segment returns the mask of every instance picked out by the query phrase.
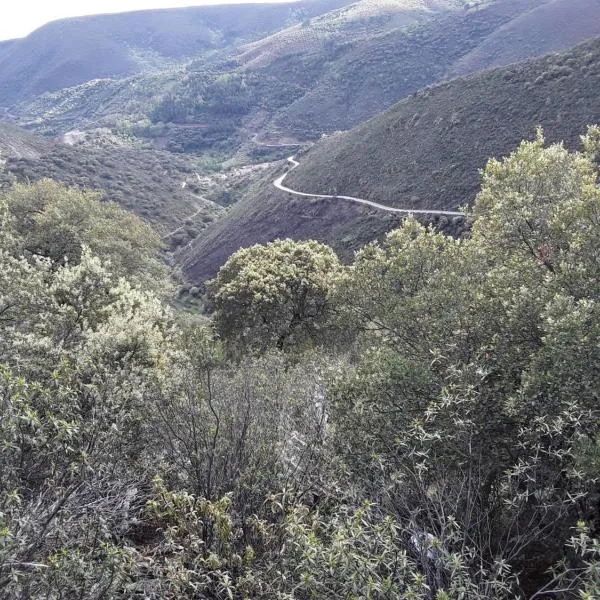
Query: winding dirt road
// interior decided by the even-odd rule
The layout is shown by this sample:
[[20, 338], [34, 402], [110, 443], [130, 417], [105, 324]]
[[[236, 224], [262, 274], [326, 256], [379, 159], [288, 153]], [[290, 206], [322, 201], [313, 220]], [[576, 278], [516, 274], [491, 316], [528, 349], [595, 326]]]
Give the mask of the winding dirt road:
[[301, 192], [294, 190], [283, 185], [284, 180], [289, 172], [299, 166], [299, 162], [295, 160], [293, 155], [286, 160], [292, 165], [291, 169], [273, 181], [273, 185], [281, 191], [304, 197], [330, 199], [340, 199], [368, 206], [388, 212], [407, 214], [445, 215], [446, 216], [464, 216], [465, 213], [458, 211], [453, 211], [429, 209], [411, 209], [397, 208], [384, 205], [368, 200], [360, 198], [342, 195], [335, 195], [317, 194]]

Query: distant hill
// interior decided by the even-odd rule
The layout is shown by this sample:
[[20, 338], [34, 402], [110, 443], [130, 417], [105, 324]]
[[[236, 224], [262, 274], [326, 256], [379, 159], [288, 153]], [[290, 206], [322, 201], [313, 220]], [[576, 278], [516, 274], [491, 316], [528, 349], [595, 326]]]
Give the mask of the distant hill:
[[449, 72], [449, 76], [464, 75], [485, 68], [507, 65], [521, 61], [530, 57], [563, 50], [571, 47], [587, 39], [600, 36], [600, 2], [596, 0], [550, 0], [531, 10], [527, 10], [489, 35], [483, 42], [457, 62]]
[[236, 61], [247, 68], [255, 68], [267, 65], [285, 56], [303, 54], [313, 54], [322, 51], [328, 52], [335, 40], [367, 37], [429, 19], [438, 14], [462, 8], [464, 0], [359, 0], [354, 3], [311, 19], [307, 18], [302, 22], [242, 47], [236, 55]]
[[73, 86], [98, 78], [120, 78], [195, 56], [211, 50], [227, 48], [233, 44], [257, 38], [304, 18], [309, 18], [347, 3], [347, 0], [305, 0], [300, 3], [227, 5], [146, 11], [66, 19], [47, 24], [25, 38], [0, 45], [0, 105], [9, 105], [32, 96]]
[[[399, 207], [452, 209], [472, 201], [479, 187], [479, 171], [490, 156], [502, 156], [513, 150], [521, 139], [533, 137], [536, 126], [543, 125], [549, 141], [564, 140], [569, 147], [576, 147], [588, 124], [600, 121], [600, 38], [562, 54], [556, 54], [450, 81], [421, 91], [353, 130], [328, 137], [297, 158], [301, 165], [287, 176], [286, 186], [305, 192], [352, 195]], [[189, 278], [197, 282], [213, 276], [230, 254], [240, 247], [281, 237], [314, 238], [326, 241], [347, 256], [362, 243], [378, 236], [398, 222], [396, 216], [338, 201], [293, 197], [273, 189], [271, 175], [260, 183], [180, 259]], [[454, 226], [442, 217], [443, 227]]]
[[[296, 4], [287, 22], [296, 23], [282, 28], [282, 14], [276, 32], [244, 44], [240, 27], [212, 53], [201, 53], [185, 67], [175, 62], [161, 69], [152, 69], [167, 55], [136, 53], [147, 58], [136, 66], [142, 71], [129, 77], [96, 79], [29, 99], [11, 108], [21, 124], [44, 134], [56, 135], [75, 129], [103, 126], [126, 128], [128, 133], [155, 142], [158, 147], [178, 152], [230, 154], [242, 150], [240, 156], [253, 157], [258, 149], [251, 139], [316, 139], [323, 133], [349, 129], [420, 89], [459, 74], [485, 69], [495, 62], [508, 62], [541, 54], [550, 49], [564, 49], [589, 37], [594, 31], [600, 35], [600, 2], [588, 0], [363, 0], [347, 6], [344, 0], [315, 0]], [[251, 19], [244, 31], [256, 30]], [[218, 12], [223, 22], [225, 13]]]
[[[294, 55], [280, 58], [263, 68], [265, 75], [305, 73], [309, 83], [305, 94], [276, 114], [271, 125], [274, 129], [289, 130], [302, 123], [304, 128], [318, 133], [351, 128], [425, 86], [444, 80], [457, 63], [493, 34], [522, 14], [540, 5], [544, 0], [502, 0], [467, 9], [448, 11], [408, 27], [393, 28], [387, 31], [378, 31], [364, 39], [346, 39], [330, 46], [328, 53], [304, 56]], [[473, 72], [481, 68], [473, 64]], [[537, 55], [534, 51], [526, 57]], [[597, 12], [600, 21], [600, 6]]]

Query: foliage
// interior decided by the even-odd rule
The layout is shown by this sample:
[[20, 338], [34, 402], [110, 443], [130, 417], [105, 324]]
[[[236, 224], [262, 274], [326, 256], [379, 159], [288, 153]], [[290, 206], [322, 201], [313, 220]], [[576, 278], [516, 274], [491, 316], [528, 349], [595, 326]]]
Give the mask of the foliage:
[[258, 245], [236, 252], [221, 269], [216, 278], [209, 286], [211, 298], [215, 312], [214, 321], [217, 332], [225, 339], [239, 346], [263, 350], [271, 346], [281, 349], [301, 346], [309, 341], [317, 342], [329, 314], [328, 293], [340, 269], [338, 259], [331, 249], [316, 242], [294, 242], [288, 239], [275, 241], [264, 246]]
[[343, 454], [352, 482], [364, 477], [366, 490], [408, 527], [433, 534], [450, 551], [455, 549], [445, 538], [449, 520], [456, 523], [469, 549], [469, 570], [485, 588], [488, 574], [511, 568], [528, 594], [544, 581], [544, 571], [560, 558], [575, 518], [595, 484], [577, 468], [581, 448], [598, 436], [597, 390], [600, 383], [591, 364], [597, 360], [596, 302], [598, 297], [597, 228], [600, 203], [593, 149], [598, 129], [592, 128], [585, 140], [585, 153], [570, 153], [560, 145], [544, 146], [543, 136], [524, 144], [506, 159], [489, 161], [473, 214], [472, 237], [458, 242], [408, 221], [400, 230], [390, 233], [381, 247], [375, 243], [360, 252], [339, 290], [353, 326], [361, 330], [366, 348], [356, 370], [342, 377], [330, 391], [337, 452]]
[[162, 244], [158, 236], [136, 216], [123, 210], [113, 203], [102, 202], [99, 194], [67, 187], [51, 180], [43, 180], [33, 185], [15, 184], [3, 197], [7, 205], [9, 222], [18, 240], [18, 252], [48, 258], [54, 266], [65, 264], [77, 265], [81, 260], [82, 246], [88, 247], [92, 253], [110, 262], [113, 273], [129, 278], [137, 277], [139, 283], [146, 287], [164, 286], [167, 278], [165, 267], [158, 261], [158, 254]]
[[195, 162], [178, 157], [170, 153], [132, 147], [93, 148], [88, 145], [75, 147], [55, 143], [37, 156], [10, 157], [7, 161], [7, 170], [21, 183], [36, 182], [48, 178], [61, 182], [68, 186], [100, 191], [106, 200], [118, 204], [121, 208], [135, 213], [159, 232], [165, 234], [177, 228], [189, 217], [193, 217], [193, 224], [203, 229], [203, 219], [213, 219], [220, 211], [220, 207], [209, 201], [198, 201], [190, 185], [182, 187], [182, 183], [194, 179]]
[[[1, 242], [0, 253], [0, 464], [0, 598], [208, 598], [216, 600], [300, 600], [338, 598], [384, 600], [591, 599], [598, 596], [598, 487], [600, 316], [598, 309], [600, 196], [596, 159], [600, 130], [590, 127], [581, 152], [569, 152], [561, 145], [546, 145], [541, 132], [504, 159], [489, 161], [473, 213], [471, 236], [457, 240], [409, 219], [381, 242], [363, 247], [350, 267], [340, 266], [332, 250], [316, 242], [281, 241], [236, 252], [213, 283], [214, 324], [174, 315], [155, 294], [135, 284], [143, 275], [143, 261], [119, 267], [120, 242], [139, 237], [138, 222], [82, 193], [51, 184], [16, 188], [0, 207]], [[72, 261], [60, 261], [65, 227], [71, 234]], [[101, 220], [119, 219], [119, 234], [110, 243]], [[26, 249], [43, 233], [48, 257]], [[337, 344], [323, 344], [335, 332]]]

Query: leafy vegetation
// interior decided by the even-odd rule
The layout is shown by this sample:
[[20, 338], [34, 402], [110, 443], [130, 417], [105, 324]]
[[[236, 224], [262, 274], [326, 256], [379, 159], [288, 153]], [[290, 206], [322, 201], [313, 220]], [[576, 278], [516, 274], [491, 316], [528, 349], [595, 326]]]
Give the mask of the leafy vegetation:
[[[503, 160], [489, 160], [473, 211], [471, 236], [457, 239], [408, 219], [384, 238], [359, 250], [352, 264], [343, 268], [329, 248], [315, 242], [282, 241], [234, 253], [209, 287], [216, 314], [201, 320], [173, 312], [155, 291], [170, 288], [165, 274], [156, 268], [157, 237], [135, 217], [86, 193], [49, 182], [16, 186], [2, 196], [0, 289], [1, 371], [0, 598], [18, 597], [280, 599], [341, 598], [409, 600], [555, 598], [597, 598], [600, 564], [598, 497], [598, 405], [600, 193], [597, 160], [600, 150], [600, 127], [591, 127], [579, 153], [546, 143], [541, 132]], [[126, 259], [127, 247], [139, 260]]]
[[[486, 49], [498, 45], [497, 61], [530, 55], [577, 41], [596, 29], [598, 4], [587, 0], [384, 0], [312, 0], [292, 5], [216, 7], [94, 18], [49, 25], [23, 41], [0, 44], [0, 98], [26, 100], [2, 113], [62, 139], [63, 144], [7, 125], [0, 134], [0, 599], [274, 600], [593, 600], [600, 597], [600, 259], [600, 126], [583, 127], [600, 119], [598, 39], [570, 51], [422, 89], [425, 84], [492, 64]], [[452, 208], [467, 203], [466, 216], [413, 219], [342, 201], [337, 193], [369, 197], [391, 205]], [[292, 146], [300, 162], [285, 184], [334, 198], [300, 198], [272, 188], [282, 163], [246, 164], [288, 156]], [[412, 96], [354, 131], [330, 135], [305, 152], [298, 142], [331, 129], [346, 127], [411, 92]], [[40, 48], [55, 48], [46, 75], [39, 72]], [[72, 82], [78, 85], [33, 99], [30, 94]], [[114, 79], [86, 80], [112, 64]], [[189, 279], [175, 295], [179, 264]]]
[[322, 326], [327, 321], [329, 308], [327, 302], [329, 291], [340, 271], [338, 259], [331, 249], [312, 241], [297, 244], [289, 240], [279, 240], [265, 246], [256, 246], [236, 252], [220, 270], [215, 282], [212, 300], [215, 327], [218, 334], [227, 339], [234, 340], [243, 348], [265, 348], [274, 344], [278, 349], [301, 348], [307, 341], [322, 337]]

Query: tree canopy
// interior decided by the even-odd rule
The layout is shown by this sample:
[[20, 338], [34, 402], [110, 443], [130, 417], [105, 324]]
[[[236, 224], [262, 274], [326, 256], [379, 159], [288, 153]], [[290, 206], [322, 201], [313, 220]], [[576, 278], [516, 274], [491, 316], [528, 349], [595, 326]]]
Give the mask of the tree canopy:
[[329, 247], [314, 241], [297, 242], [287, 239], [240, 250], [232, 255], [209, 286], [211, 300], [214, 307], [214, 321], [217, 332], [224, 338], [246, 347], [262, 349], [272, 346], [280, 348], [301, 346], [309, 341], [317, 341], [330, 314], [329, 293], [341, 269], [337, 256]]
[[201, 320], [172, 310], [150, 281], [159, 242], [136, 219], [84, 192], [47, 183], [13, 188], [2, 200], [0, 258], [0, 599], [18, 598], [280, 600], [343, 598], [382, 600], [594, 599], [600, 596], [600, 515], [598, 507], [600, 455], [600, 289], [600, 194], [596, 156], [600, 131], [591, 127], [581, 152], [569, 152], [559, 144], [546, 146], [541, 132], [502, 160], [491, 160], [482, 174], [482, 188], [470, 216], [471, 234], [456, 240], [410, 218], [380, 241], [363, 247], [350, 265], [342, 266], [331, 249], [319, 243], [282, 240], [236, 252], [209, 286], [213, 315]]

